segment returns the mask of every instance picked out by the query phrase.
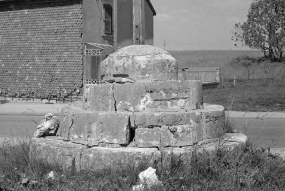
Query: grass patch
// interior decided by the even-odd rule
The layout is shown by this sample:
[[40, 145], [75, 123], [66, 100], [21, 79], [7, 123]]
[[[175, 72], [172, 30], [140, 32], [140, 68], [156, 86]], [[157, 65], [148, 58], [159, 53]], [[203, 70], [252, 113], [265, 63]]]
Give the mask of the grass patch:
[[[262, 52], [256, 51], [209, 51], [171, 51], [170, 52], [178, 61], [179, 67], [221, 67], [221, 76], [223, 76], [224, 82], [224, 88], [218, 89], [208, 89], [203, 91], [204, 101], [205, 103], [216, 104], [224, 106], [227, 110], [242, 111], [270, 112], [274, 111], [282, 113], [285, 109], [285, 63], [272, 63], [261, 57], [263, 56]], [[235, 77], [236, 81], [236, 85], [234, 88], [233, 83]]]
[[233, 83], [232, 79], [226, 81], [224, 88], [208, 89], [203, 91], [204, 101], [205, 103], [216, 104], [224, 106], [227, 110], [242, 111], [249, 111], [268, 112], [279, 111], [283, 112], [285, 109], [285, 79], [283, 78], [281, 83], [276, 79], [265, 79], [237, 80], [235, 88], [233, 87]]
[[231, 60], [237, 57], [243, 56], [247, 56], [256, 58], [262, 56], [262, 53], [259, 51], [242, 51], [222, 50], [201, 50], [197, 51], [169, 51], [170, 54], [175, 58], [176, 58], [180, 67], [223, 67], [231, 62]]
[[[271, 154], [267, 151], [263, 149], [258, 149], [251, 145], [244, 145], [243, 147], [230, 151], [217, 150], [214, 154], [196, 154], [193, 152], [192, 158], [186, 161], [182, 161], [180, 157], [174, 157], [167, 163], [153, 165], [157, 170], [157, 174], [163, 185], [154, 187], [148, 190], [163, 190], [167, 191], [174, 190], [220, 190], [283, 190], [285, 186], [285, 165], [284, 160], [277, 156]], [[3, 145], [0, 149], [0, 190], [109, 190], [132, 190], [132, 186], [138, 183], [138, 173], [144, 170], [149, 166], [143, 163], [137, 166], [129, 164], [115, 168], [107, 168], [97, 171], [86, 171], [75, 172], [69, 169], [63, 169], [59, 166], [55, 164], [48, 164], [44, 161], [34, 160], [33, 156], [29, 156], [29, 143], [24, 143], [17, 145]], [[53, 170], [57, 174], [55, 179], [48, 179], [46, 175]]]

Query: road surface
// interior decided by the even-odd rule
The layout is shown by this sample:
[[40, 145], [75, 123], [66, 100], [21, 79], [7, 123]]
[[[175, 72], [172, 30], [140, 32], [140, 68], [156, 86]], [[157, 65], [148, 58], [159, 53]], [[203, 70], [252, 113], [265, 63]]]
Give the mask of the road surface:
[[264, 147], [279, 148], [285, 148], [285, 118], [231, 118], [230, 120], [233, 124], [235, 129], [236, 129], [248, 136], [249, 141], [253, 143], [258, 146]]
[[0, 137], [31, 137], [35, 131], [36, 129], [37, 124], [43, 119], [43, 116], [21, 116], [15, 115], [17, 116], [9, 115], [0, 115]]

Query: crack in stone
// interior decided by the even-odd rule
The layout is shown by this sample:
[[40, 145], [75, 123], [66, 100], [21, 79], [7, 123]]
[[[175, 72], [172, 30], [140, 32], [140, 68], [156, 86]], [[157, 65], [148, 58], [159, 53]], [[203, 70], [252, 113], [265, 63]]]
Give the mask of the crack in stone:
[[70, 135], [71, 127], [73, 126], [74, 122], [73, 118], [71, 118], [71, 124], [68, 128], [67, 139], [66, 137], [65, 141], [70, 141]]
[[214, 122], [219, 121], [220, 117], [210, 116], [206, 116], [205, 119], [206, 123], [211, 123], [209, 122], [216, 123]]
[[153, 101], [166, 101], [179, 100], [184, 99], [182, 100], [186, 100], [189, 98], [187, 97], [177, 97], [173, 98], [167, 98], [157, 99], [153, 99]]
[[[116, 113], [117, 111], [117, 103], [114, 92], [115, 84], [116, 83], [113, 83], [110, 89], [110, 94], [111, 94], [114, 101], [114, 109]], [[110, 106], [109, 111], [111, 111], [111, 104], [112, 106], [111, 102], [112, 102], [110, 98], [109, 103], [109, 108]]]

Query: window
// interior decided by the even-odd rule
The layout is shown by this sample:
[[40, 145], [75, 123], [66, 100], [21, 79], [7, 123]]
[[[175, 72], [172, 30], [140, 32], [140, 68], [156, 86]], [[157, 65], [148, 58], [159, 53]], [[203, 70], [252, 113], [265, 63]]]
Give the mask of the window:
[[103, 21], [103, 34], [108, 35], [112, 35], [113, 33], [113, 10], [112, 5], [108, 4], [103, 4], [104, 15], [102, 16], [104, 16]]

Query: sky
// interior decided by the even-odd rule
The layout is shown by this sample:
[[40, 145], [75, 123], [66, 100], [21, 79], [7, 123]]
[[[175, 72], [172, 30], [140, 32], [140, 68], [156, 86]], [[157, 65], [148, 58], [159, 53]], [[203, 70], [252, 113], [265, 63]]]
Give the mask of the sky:
[[157, 14], [154, 18], [154, 45], [159, 47], [164, 48], [164, 41], [166, 50], [247, 50], [248, 48], [239, 46], [237, 47], [234, 46], [235, 42], [231, 40], [234, 24], [238, 22], [242, 22], [246, 20], [247, 14], [252, 0], [151, 0]]

